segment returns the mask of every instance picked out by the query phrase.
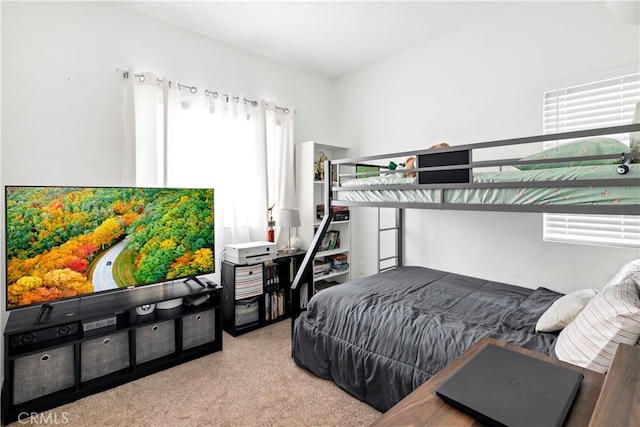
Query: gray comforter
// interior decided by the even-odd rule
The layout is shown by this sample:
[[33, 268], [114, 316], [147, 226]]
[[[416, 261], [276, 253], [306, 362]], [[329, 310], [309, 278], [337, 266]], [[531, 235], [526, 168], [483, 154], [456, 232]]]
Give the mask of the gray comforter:
[[535, 324], [541, 315], [561, 294], [542, 288], [530, 289], [463, 276], [420, 267], [403, 267], [327, 289], [318, 293], [310, 300], [307, 311], [296, 320], [293, 338], [293, 356], [296, 363], [320, 377], [333, 380], [342, 389], [382, 411], [387, 410], [483, 337], [489, 336], [552, 356], [556, 334], [535, 333]]

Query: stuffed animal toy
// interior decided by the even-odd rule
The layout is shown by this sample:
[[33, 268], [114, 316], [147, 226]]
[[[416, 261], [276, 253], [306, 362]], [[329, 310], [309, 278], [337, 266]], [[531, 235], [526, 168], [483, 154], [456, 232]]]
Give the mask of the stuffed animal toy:
[[390, 161], [388, 167], [389, 170], [393, 170], [402, 169], [405, 165], [405, 163], [401, 163], [397, 164], [393, 161]]
[[[415, 162], [416, 159], [415, 156], [410, 156], [412, 157], [408, 157], [405, 161], [406, 169], [413, 169], [416, 167]], [[430, 149], [445, 148], [451, 146], [447, 143], [439, 143], [428, 148]], [[415, 177], [417, 173], [413, 172], [407, 172], [406, 175], [408, 177]]]
[[449, 147], [451, 146], [447, 143], [439, 143], [430, 147], [429, 149], [444, 148]]
[[[415, 162], [415, 157], [408, 157], [405, 162], [401, 163], [396, 163], [393, 161], [389, 161], [388, 170], [395, 171], [397, 176], [401, 177], [405, 177], [404, 169], [413, 169]], [[406, 175], [410, 177], [415, 176], [415, 172], [407, 172]]]
[[[409, 157], [408, 157], [405, 162], [407, 170], [408, 169], [414, 169], [415, 167], [415, 157], [413, 156]], [[411, 171], [406, 173], [407, 177], [415, 177], [416, 175], [416, 173]]]

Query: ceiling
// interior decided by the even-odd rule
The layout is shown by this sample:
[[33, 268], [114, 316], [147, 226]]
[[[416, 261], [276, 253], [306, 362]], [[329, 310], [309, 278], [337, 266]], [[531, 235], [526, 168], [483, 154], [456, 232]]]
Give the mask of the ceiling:
[[405, 2], [369, 1], [296, 1], [286, 2], [264, 1], [251, 2], [243, 1], [126, 1], [119, 4], [132, 10], [219, 41], [328, 78], [336, 78], [359, 68], [455, 30], [519, 4], [518, 2], [496, 1], [411, 1]]

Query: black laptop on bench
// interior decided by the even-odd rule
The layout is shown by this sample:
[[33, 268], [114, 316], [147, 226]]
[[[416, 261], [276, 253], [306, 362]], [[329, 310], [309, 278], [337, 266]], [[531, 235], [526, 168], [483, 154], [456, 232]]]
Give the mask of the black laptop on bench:
[[487, 345], [474, 356], [436, 390], [436, 394], [448, 403], [488, 425], [501, 426], [528, 426], [535, 427], [562, 426], [568, 414], [584, 377], [580, 372], [556, 365], [494, 345]]

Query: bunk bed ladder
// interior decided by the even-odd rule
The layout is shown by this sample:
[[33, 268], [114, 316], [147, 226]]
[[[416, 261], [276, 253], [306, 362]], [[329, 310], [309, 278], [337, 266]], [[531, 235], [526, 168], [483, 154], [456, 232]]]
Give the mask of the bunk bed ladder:
[[[378, 208], [378, 272], [390, 270], [403, 265], [403, 226], [404, 208]], [[382, 226], [381, 213], [382, 209], [394, 209], [394, 218], [393, 225], [385, 227]], [[388, 240], [383, 236], [394, 233], [394, 250], [392, 254], [388, 255], [388, 251], [386, 243]], [[386, 256], [382, 257], [383, 252]]]

